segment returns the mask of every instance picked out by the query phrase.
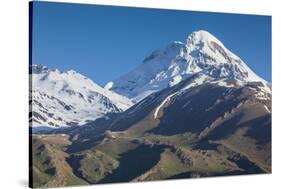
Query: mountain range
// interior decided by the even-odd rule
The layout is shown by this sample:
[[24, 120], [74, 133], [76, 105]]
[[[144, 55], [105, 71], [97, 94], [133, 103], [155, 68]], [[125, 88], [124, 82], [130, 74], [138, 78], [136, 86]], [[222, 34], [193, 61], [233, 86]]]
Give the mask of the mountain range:
[[[185, 42], [174, 42], [165, 48], [154, 51], [135, 69], [113, 81], [109, 82], [102, 88], [89, 79], [73, 71], [62, 72], [37, 65], [32, 66], [32, 87], [31, 101], [32, 109], [31, 122], [41, 126], [55, 126], [62, 129], [48, 130], [32, 134], [33, 150], [32, 148], [33, 164], [32, 171], [34, 186], [51, 186], [157, 180], [167, 179], [246, 174], [271, 173], [271, 84], [258, 76], [236, 55], [229, 50], [215, 37], [206, 31], [195, 31], [188, 36]], [[62, 117], [58, 122], [57, 116]]]
[[47, 127], [55, 128], [82, 125], [90, 121], [92, 121], [110, 112], [121, 112], [125, 110], [133, 104], [130, 99], [110, 91], [104, 89], [88, 78], [72, 70], [64, 72], [60, 71], [57, 69], [52, 70], [43, 65], [32, 65], [31, 68], [31, 101], [30, 99], [32, 113], [31, 120], [32, 125], [34, 128]]

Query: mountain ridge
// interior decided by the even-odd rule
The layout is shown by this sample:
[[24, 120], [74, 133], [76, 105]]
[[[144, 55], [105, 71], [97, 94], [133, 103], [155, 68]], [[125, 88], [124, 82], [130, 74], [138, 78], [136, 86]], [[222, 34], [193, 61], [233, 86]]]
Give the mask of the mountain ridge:
[[243, 84], [249, 81], [260, 81], [267, 87], [268, 82], [256, 75], [240, 58], [230, 51], [215, 37], [206, 31], [200, 30], [191, 33], [187, 38], [186, 43], [178, 42], [174, 42], [166, 48], [154, 51], [151, 55], [144, 59], [143, 63], [133, 70], [132, 71], [105, 85], [106, 88], [128, 97], [137, 102], [149, 95], [155, 92], [174, 85], [196, 73], [202, 72], [216, 79], [229, 78], [227, 79], [233, 78], [238, 80]]
[[56, 127], [82, 125], [90, 120], [94, 120], [110, 112], [119, 112], [123, 111], [131, 106], [132, 102], [128, 99], [113, 92], [106, 90], [99, 86], [90, 79], [73, 70], [63, 72], [57, 69], [50, 69], [45, 66], [39, 65], [32, 65], [31, 68], [31, 75], [30, 75], [32, 84], [31, 91], [32, 114], [31, 117], [33, 127], [43, 126]]

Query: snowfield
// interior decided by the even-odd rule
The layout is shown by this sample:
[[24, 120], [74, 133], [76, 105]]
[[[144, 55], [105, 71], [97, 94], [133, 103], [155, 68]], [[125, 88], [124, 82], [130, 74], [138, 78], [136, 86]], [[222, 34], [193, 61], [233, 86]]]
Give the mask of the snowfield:
[[32, 85], [31, 94], [32, 92], [32, 104], [33, 120], [32, 125], [33, 127], [40, 126], [59, 127], [79, 125], [84, 125], [87, 121], [96, 119], [103, 116], [108, 113], [124, 111], [134, 104], [127, 98], [105, 89], [99, 86], [88, 78], [72, 70], [70, 71], [62, 72], [56, 69], [55, 70], [51, 70], [43, 66], [37, 65], [33, 65], [32, 69], [34, 70], [31, 75]]

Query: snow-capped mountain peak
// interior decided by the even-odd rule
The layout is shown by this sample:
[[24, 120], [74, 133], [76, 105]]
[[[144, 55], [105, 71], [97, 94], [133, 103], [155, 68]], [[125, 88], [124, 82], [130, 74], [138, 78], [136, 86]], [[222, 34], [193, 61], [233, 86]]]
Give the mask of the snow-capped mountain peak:
[[[178, 41], [174, 41], [169, 45], [165, 48], [159, 49], [154, 51], [148, 56], [144, 59], [142, 63], [138, 67], [127, 74], [121, 77], [114, 81], [112, 81], [105, 85], [105, 88], [116, 92], [130, 98], [134, 98], [133, 101], [137, 101], [152, 93], [157, 91], [160, 89], [158, 84], [154, 85], [154, 80], [161, 80], [162, 78], [161, 72], [168, 69], [170, 65], [172, 60], [181, 52], [181, 49], [186, 45], [183, 43]], [[167, 83], [164, 84], [166, 87]]]
[[48, 67], [40, 64], [34, 64], [29, 67], [30, 71], [30, 73], [38, 74], [42, 73], [46, 73], [50, 71]]
[[106, 88], [128, 97], [136, 102], [157, 91], [173, 86], [195, 74], [200, 73], [206, 74], [211, 80], [230, 79], [235, 80], [241, 84], [248, 82], [257, 81], [261, 82], [266, 86], [267, 82], [258, 76], [237, 56], [225, 47], [222, 42], [207, 31], [200, 30], [191, 33], [187, 38], [185, 43], [176, 41], [164, 49], [160, 49], [155, 51], [143, 61], [141, 65], [127, 74], [106, 85]]
[[199, 46], [203, 43], [204, 44], [214, 42], [221, 46], [225, 48], [223, 44], [214, 36], [208, 32], [203, 30], [198, 30], [200, 31], [195, 31], [188, 35], [187, 39], [186, 40], [186, 44], [190, 49], [193, 46]]
[[202, 31], [196, 31], [190, 34], [187, 39], [186, 46], [186, 52], [184, 55], [184, 59], [186, 60], [187, 64], [191, 64], [200, 68], [204, 72], [209, 75], [216, 78], [221, 78], [236, 79], [243, 82], [252, 81], [260, 81], [266, 83], [263, 79], [258, 76], [237, 56], [225, 47], [222, 42], [218, 40], [218, 39], [208, 32], [200, 30]]
[[31, 65], [31, 80], [32, 84], [31, 93], [32, 112], [33, 126], [56, 126], [60, 127], [62, 126], [81, 125], [90, 120], [94, 120], [108, 113], [115, 112], [122, 112], [134, 104], [127, 98], [102, 88], [90, 79], [73, 70], [67, 71], [61, 71], [57, 69], [51, 70], [45, 66], [37, 65]]

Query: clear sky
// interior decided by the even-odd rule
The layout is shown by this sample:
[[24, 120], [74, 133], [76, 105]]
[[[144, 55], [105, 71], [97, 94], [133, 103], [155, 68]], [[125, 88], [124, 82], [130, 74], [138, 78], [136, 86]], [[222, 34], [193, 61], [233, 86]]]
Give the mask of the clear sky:
[[207, 30], [223, 42], [225, 46], [241, 58], [255, 72], [271, 83], [271, 17], [267, 16], [244, 15], [232, 14], [222, 14], [172, 10], [150, 9], [106, 6], [86, 5], [58, 3], [34, 2], [33, 23], [33, 63], [46, 65], [51, 68], [57, 68], [61, 70], [68, 70], [73, 69], [89, 77], [97, 83], [103, 85], [108, 82], [115, 79], [131, 70], [141, 63], [144, 58], [150, 54], [153, 50], [164, 47], [175, 41], [185, 41], [186, 37], [193, 31], [198, 30]]

